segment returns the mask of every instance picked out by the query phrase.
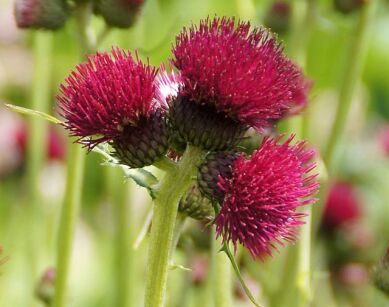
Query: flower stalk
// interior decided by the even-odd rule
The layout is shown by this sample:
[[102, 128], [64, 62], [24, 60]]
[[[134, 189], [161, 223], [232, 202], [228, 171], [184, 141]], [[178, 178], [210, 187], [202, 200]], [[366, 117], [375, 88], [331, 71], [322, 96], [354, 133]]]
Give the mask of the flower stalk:
[[[60, 217], [60, 223], [58, 233], [58, 244], [56, 265], [57, 269], [57, 278], [55, 288], [54, 307], [62, 307], [66, 306], [67, 290], [67, 284], [68, 280], [72, 248], [77, 218], [81, 201], [83, 176], [85, 160], [85, 152], [83, 148], [74, 144], [70, 140], [68, 148], [68, 162], [66, 182], [65, 195]], [[78, 30], [79, 42], [82, 50], [82, 54], [89, 52], [96, 48], [95, 41], [89, 21], [92, 12], [92, 8], [90, 4], [80, 4], [75, 11], [76, 22]]]
[[220, 247], [222, 246], [222, 242], [221, 238], [215, 239], [215, 227], [213, 227], [211, 232], [212, 238], [212, 251], [213, 283], [213, 289], [214, 303], [215, 307], [229, 307], [233, 306], [232, 301], [232, 273], [231, 264], [229, 259], [224, 253], [220, 251]]
[[176, 167], [174, 171], [167, 171], [156, 192], [156, 196], [150, 238], [146, 280], [145, 307], [157, 307], [164, 306], [169, 261], [173, 253], [173, 235], [176, 222], [179, 200], [189, 187], [192, 182], [192, 176], [198, 163], [202, 156], [202, 151], [195, 147], [188, 145], [186, 150], [181, 160]]
[[347, 121], [348, 114], [351, 106], [355, 87], [360, 77], [364, 61], [369, 38], [369, 31], [374, 15], [375, 6], [377, 1], [368, 1], [361, 11], [358, 18], [347, 58], [347, 61], [343, 77], [341, 84], [335, 120], [331, 130], [329, 139], [324, 156], [324, 160], [330, 173], [334, 172], [334, 159], [336, 155], [337, 148], [343, 137], [344, 131]]

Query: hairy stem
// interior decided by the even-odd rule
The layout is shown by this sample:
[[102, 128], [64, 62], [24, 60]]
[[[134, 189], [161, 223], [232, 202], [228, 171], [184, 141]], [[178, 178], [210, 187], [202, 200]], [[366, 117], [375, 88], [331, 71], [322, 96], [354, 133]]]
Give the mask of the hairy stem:
[[169, 261], [173, 253], [173, 235], [176, 222], [178, 206], [179, 200], [189, 187], [192, 181], [192, 176], [195, 170], [195, 167], [201, 158], [202, 155], [199, 149], [188, 145], [188, 146], [181, 160], [176, 167], [174, 171], [168, 171], [162, 180], [158, 189], [157, 188], [150, 238], [146, 280], [145, 303], [145, 307], [157, 307], [164, 306]]

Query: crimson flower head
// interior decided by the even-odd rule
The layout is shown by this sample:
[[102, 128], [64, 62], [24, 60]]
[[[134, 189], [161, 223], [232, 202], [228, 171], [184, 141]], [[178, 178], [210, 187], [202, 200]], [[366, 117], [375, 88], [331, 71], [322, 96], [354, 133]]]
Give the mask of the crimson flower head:
[[325, 207], [323, 215], [323, 226], [331, 230], [337, 229], [342, 226], [359, 218], [361, 214], [360, 204], [355, 187], [351, 183], [343, 181], [338, 181], [333, 184], [330, 190]]
[[[272, 34], [263, 28], [256, 28], [250, 29], [250, 22], [237, 22], [232, 18], [218, 18], [202, 20], [199, 26], [192, 26], [188, 29], [184, 29], [176, 40], [176, 45], [173, 50], [174, 58], [172, 62], [182, 75], [184, 85], [180, 94], [185, 97], [188, 103], [195, 103], [212, 107], [216, 112], [246, 125], [260, 129], [268, 125], [268, 119], [279, 119], [294, 105], [296, 96], [305, 94], [306, 83], [301, 70], [285, 56], [281, 47]], [[303, 101], [305, 97], [299, 97], [298, 100]]]
[[218, 235], [222, 236], [224, 241], [232, 241], [235, 246], [238, 242], [244, 245], [254, 257], [262, 257], [266, 254], [271, 254], [272, 250], [276, 248], [278, 244], [283, 245], [285, 241], [294, 241], [297, 234], [297, 226], [303, 224], [302, 218], [305, 214], [295, 211], [299, 206], [312, 204], [315, 200], [312, 196], [318, 188], [318, 184], [315, 180], [316, 175], [309, 174], [315, 166], [311, 161], [315, 152], [305, 149], [305, 143], [301, 141], [291, 146], [292, 136], [283, 143], [278, 143], [279, 139], [265, 139], [259, 149], [255, 151], [249, 159], [242, 155], [233, 163], [231, 175], [227, 177], [219, 176], [218, 187], [224, 194], [219, 215], [215, 219]]
[[130, 53], [114, 48], [111, 55], [107, 53], [97, 53], [93, 56], [89, 56], [87, 62], [79, 65], [66, 80], [66, 84], [61, 84], [61, 94], [57, 97], [61, 114], [65, 119], [64, 125], [69, 130], [71, 135], [78, 137], [79, 141], [91, 149], [101, 142], [110, 142], [115, 150], [116, 155], [123, 163], [133, 167], [140, 167], [151, 164], [167, 150], [168, 142], [166, 134], [166, 124], [163, 117], [164, 109], [155, 98], [156, 86], [155, 79], [157, 70], [148, 64], [143, 64], [136, 56], [135, 60]]

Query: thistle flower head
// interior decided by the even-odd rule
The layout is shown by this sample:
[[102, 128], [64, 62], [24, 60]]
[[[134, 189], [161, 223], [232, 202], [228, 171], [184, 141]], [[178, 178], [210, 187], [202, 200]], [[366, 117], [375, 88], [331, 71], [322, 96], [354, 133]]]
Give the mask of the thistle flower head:
[[[112, 55], [105, 53], [97, 53], [93, 56], [89, 56], [87, 62], [79, 65], [66, 80], [66, 84], [61, 84], [61, 94], [57, 97], [61, 114], [65, 119], [65, 125], [72, 135], [77, 137], [85, 144], [92, 147], [98, 143], [111, 140], [121, 135], [125, 126], [138, 124], [142, 119], [150, 117], [154, 110], [158, 107], [154, 98], [156, 69], [147, 64], [143, 64], [138, 58], [134, 59], [131, 54], [119, 49], [112, 49]], [[92, 140], [91, 136], [98, 136]]]
[[309, 174], [315, 166], [311, 161], [313, 151], [305, 149], [305, 143], [301, 141], [291, 146], [292, 136], [282, 144], [278, 143], [279, 139], [265, 139], [259, 149], [248, 160], [243, 156], [239, 157], [234, 163], [231, 177], [219, 177], [218, 185], [224, 196], [220, 212], [215, 221], [218, 235], [222, 236], [224, 241], [232, 241], [235, 246], [238, 242], [244, 245], [254, 257], [261, 257], [265, 254], [270, 254], [277, 244], [283, 245], [284, 241], [295, 241], [298, 226], [304, 223], [301, 219], [305, 214], [295, 211], [299, 206], [313, 203], [315, 200], [312, 196], [319, 186], [315, 181], [316, 175]]
[[217, 112], [246, 125], [260, 129], [268, 125], [269, 119], [279, 119], [293, 106], [296, 93], [306, 93], [302, 90], [304, 84], [301, 70], [284, 55], [282, 49], [272, 35], [265, 28], [254, 28], [250, 31], [250, 23], [237, 22], [232, 18], [215, 18], [201, 21], [199, 26], [192, 26], [188, 29], [184, 28], [176, 40], [176, 44], [173, 50], [174, 58], [172, 62], [182, 75], [184, 85], [180, 94], [192, 103], [212, 106]]
[[147, 64], [143, 64], [138, 58], [134, 59], [130, 53], [117, 49], [112, 49], [112, 55], [105, 53], [98, 53], [88, 58], [87, 62], [78, 66], [66, 80], [66, 84], [61, 86], [61, 93], [58, 97], [61, 114], [65, 119], [65, 127], [70, 131], [71, 135], [78, 137], [80, 142], [91, 148], [102, 142], [110, 142], [114, 149], [113, 153], [122, 163], [132, 167], [141, 167], [152, 164], [167, 151], [168, 145], [167, 125], [164, 113], [164, 108], [160, 105], [155, 97], [156, 89], [156, 69]]

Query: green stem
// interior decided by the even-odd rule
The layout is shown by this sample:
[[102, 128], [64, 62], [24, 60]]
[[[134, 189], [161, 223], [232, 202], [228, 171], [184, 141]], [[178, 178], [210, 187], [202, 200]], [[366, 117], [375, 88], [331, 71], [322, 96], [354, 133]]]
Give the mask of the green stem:
[[58, 239], [57, 266], [57, 275], [55, 291], [54, 304], [55, 307], [62, 307], [66, 306], [67, 286], [71, 253], [75, 230], [76, 222], [80, 205], [85, 156], [84, 150], [79, 146], [72, 144], [68, 148], [68, 163], [65, 196], [61, 213], [60, 220]]
[[[34, 222], [42, 219], [40, 201], [41, 196], [39, 190], [40, 174], [46, 154], [47, 127], [47, 123], [36, 117], [29, 117], [28, 126], [27, 171], [27, 177], [29, 193], [29, 205], [27, 209], [30, 213], [28, 219], [29, 227], [27, 228], [30, 232], [31, 236], [28, 245], [30, 264], [33, 282], [38, 278], [37, 274], [39, 254], [39, 250], [42, 250], [42, 242], [47, 242], [38, 233], [39, 228], [36, 227], [39, 223]], [[52, 33], [37, 31], [34, 35], [34, 75], [31, 94], [32, 99], [30, 108], [45, 112], [49, 109], [51, 88]]]
[[232, 301], [232, 283], [231, 264], [229, 258], [222, 252], [220, 252], [220, 247], [222, 246], [222, 242], [221, 238], [215, 239], [215, 227], [213, 227], [213, 231], [211, 232], [212, 238], [212, 256], [213, 278], [213, 289], [214, 303], [215, 307], [228, 307], [233, 306]]
[[181, 160], [176, 167], [174, 171], [167, 172], [161, 182], [159, 187], [156, 192], [157, 196], [155, 200], [154, 212], [151, 230], [146, 279], [145, 304], [146, 307], [159, 307], [164, 305], [168, 270], [169, 261], [173, 253], [173, 236], [176, 220], [179, 200], [189, 187], [192, 181], [192, 175], [195, 171], [195, 167], [201, 158], [202, 155], [199, 149], [188, 145], [188, 146]]
[[[34, 76], [31, 95], [32, 97], [31, 109], [37, 110], [43, 112], [48, 112], [50, 102], [51, 80], [52, 38], [52, 33], [48, 32], [37, 31], [34, 35]], [[29, 127], [28, 131], [29, 135], [28, 142], [28, 153], [27, 157], [28, 163], [27, 173], [32, 202], [35, 204], [39, 202], [39, 174], [46, 154], [47, 126], [47, 122], [43, 121], [36, 117], [31, 116], [29, 119]]]
[[354, 91], [357, 81], [359, 80], [362, 68], [365, 58], [365, 53], [368, 43], [370, 25], [373, 19], [375, 6], [377, 1], [368, 1], [364, 6], [359, 16], [349, 49], [345, 70], [341, 84], [335, 120], [331, 131], [327, 147], [324, 156], [324, 160], [330, 173], [333, 171], [334, 158], [338, 147], [343, 137], [345, 126], [347, 122], [347, 118], [351, 105]]
[[130, 208], [128, 201], [128, 191], [129, 183], [125, 182], [121, 172], [117, 173], [117, 169], [110, 169], [114, 172], [115, 179], [122, 179], [120, 180], [114, 180], [115, 186], [111, 188], [111, 192], [114, 192], [115, 198], [114, 206], [115, 208], [117, 226], [116, 243], [116, 257], [117, 261], [116, 265], [117, 271], [117, 304], [114, 306], [123, 307], [127, 307], [132, 306], [133, 300], [133, 292], [131, 287], [133, 256], [131, 253], [131, 231], [130, 227], [131, 223]]
[[[68, 162], [66, 182], [65, 194], [60, 217], [60, 223], [58, 232], [57, 269], [57, 273], [55, 289], [54, 304], [55, 307], [62, 307], [66, 306], [67, 286], [72, 248], [74, 237], [76, 222], [81, 201], [83, 176], [85, 160], [85, 152], [81, 146], [75, 144], [69, 143], [68, 150]], [[92, 7], [91, 3], [79, 4], [75, 12], [75, 16], [77, 27], [77, 34], [79, 38], [79, 42], [82, 49], [82, 53], [87, 53], [92, 51], [96, 48], [92, 30], [89, 22], [92, 11]]]

